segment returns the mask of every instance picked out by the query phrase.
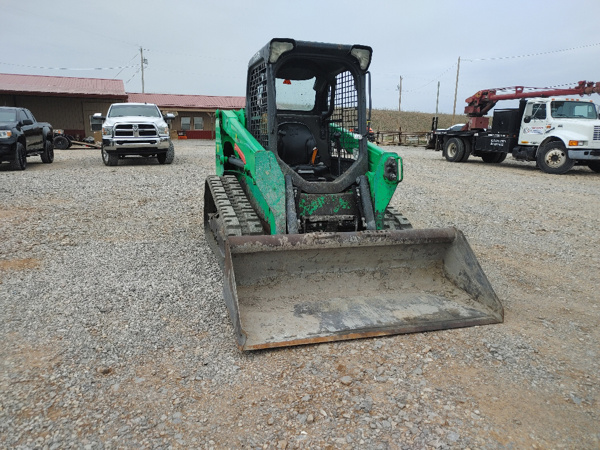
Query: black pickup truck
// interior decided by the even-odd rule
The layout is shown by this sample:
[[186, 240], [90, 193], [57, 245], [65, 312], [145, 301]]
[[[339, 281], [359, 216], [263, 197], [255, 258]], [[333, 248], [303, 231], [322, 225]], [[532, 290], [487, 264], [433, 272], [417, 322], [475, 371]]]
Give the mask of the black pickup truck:
[[35, 155], [39, 155], [44, 163], [52, 163], [54, 159], [53, 134], [52, 126], [48, 123], [42, 122], [37, 122], [33, 115], [28, 109], [16, 107], [0, 107], [0, 162], [5, 161], [9, 161], [13, 170], [25, 170], [27, 163], [27, 157]]

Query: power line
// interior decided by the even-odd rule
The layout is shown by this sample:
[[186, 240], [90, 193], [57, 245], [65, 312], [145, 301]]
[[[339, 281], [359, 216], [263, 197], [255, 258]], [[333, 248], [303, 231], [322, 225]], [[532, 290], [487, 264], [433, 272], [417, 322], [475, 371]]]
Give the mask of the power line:
[[548, 54], [561, 53], [581, 49], [593, 47], [600, 46], [600, 43], [593, 43], [595, 44], [590, 44], [564, 49], [541, 52], [522, 55], [511, 56], [495, 57], [482, 58], [470, 59], [463, 59], [463, 61], [475, 62], [484, 61], [502, 60], [509, 59], [514, 59], [530, 57], [546, 55]]
[[448, 72], [452, 69], [456, 67], [457, 65], [458, 64], [454, 63], [437, 76], [436, 78], [432, 79], [423, 85], [418, 88], [409, 90], [405, 90], [405, 92], [417, 92], [423, 89], [433, 83], [437, 81], [441, 78]]
[[[128, 66], [123, 68], [112, 78], [115, 79], [124, 69], [128, 67], [132, 67], [133, 66]], [[137, 53], [126, 63], [129, 64], [133, 59], [137, 58], [138, 54]]]
[[[573, 47], [565, 49], [554, 50], [550, 51], [533, 53], [529, 54], [512, 56], [492, 57], [468, 59], [462, 57], [461, 61], [475, 62], [514, 59], [539, 56], [558, 53], [562, 53], [575, 50], [600, 46], [600, 43], [593, 43], [595, 44], [590, 44]], [[412, 93], [420, 91], [442, 78], [447, 73], [451, 70], [456, 68], [458, 64], [454, 63], [437, 76], [419, 87], [414, 89], [404, 89], [404, 92], [408, 93]], [[559, 86], [552, 86], [552, 88], [557, 87], [561, 87]]]
[[50, 70], [73, 71], [93, 71], [110, 70], [123, 69], [135, 67], [134, 65], [130, 66], [100, 67], [92, 68], [80, 68], [58, 67], [35, 66], [29, 65], [24, 65], [4, 62], [0, 61], [0, 64], [5, 65], [28, 68]]

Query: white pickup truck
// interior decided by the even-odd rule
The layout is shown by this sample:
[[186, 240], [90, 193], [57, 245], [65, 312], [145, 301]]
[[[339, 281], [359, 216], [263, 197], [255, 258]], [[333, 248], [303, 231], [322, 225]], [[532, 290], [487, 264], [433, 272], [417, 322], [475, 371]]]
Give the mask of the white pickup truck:
[[116, 103], [111, 105], [105, 118], [100, 112], [93, 115], [93, 122], [97, 124], [101, 123], [102, 139], [102, 158], [105, 165], [110, 166], [116, 166], [119, 159], [130, 156], [156, 157], [160, 164], [172, 164], [174, 157], [174, 146], [170, 139], [167, 121], [175, 118], [174, 114], [163, 115], [160, 110], [155, 104], [139, 103]]

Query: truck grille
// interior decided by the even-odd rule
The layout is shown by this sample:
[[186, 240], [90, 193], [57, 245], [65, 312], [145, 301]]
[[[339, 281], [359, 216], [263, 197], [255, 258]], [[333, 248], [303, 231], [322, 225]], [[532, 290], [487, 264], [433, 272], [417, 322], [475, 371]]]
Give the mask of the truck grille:
[[600, 126], [596, 126], [594, 127], [593, 140], [600, 140]]
[[119, 124], [115, 126], [115, 137], [157, 137], [158, 135], [157, 130], [155, 126], [151, 124]]

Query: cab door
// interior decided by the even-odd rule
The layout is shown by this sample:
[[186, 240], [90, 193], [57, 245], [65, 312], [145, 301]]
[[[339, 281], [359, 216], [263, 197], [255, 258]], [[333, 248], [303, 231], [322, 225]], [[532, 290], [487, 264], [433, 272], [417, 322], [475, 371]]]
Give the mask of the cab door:
[[519, 145], [538, 145], [543, 141], [545, 132], [546, 132], [548, 123], [548, 114], [546, 104], [545, 102], [529, 102], [526, 106], [523, 116], [520, 130], [519, 141]]
[[25, 109], [21, 109], [19, 112], [19, 119], [21, 123], [21, 129], [25, 137], [26, 143], [26, 147], [27, 151], [39, 149], [42, 147], [42, 139], [43, 141], [42, 130], [38, 126], [35, 119], [29, 111]]

